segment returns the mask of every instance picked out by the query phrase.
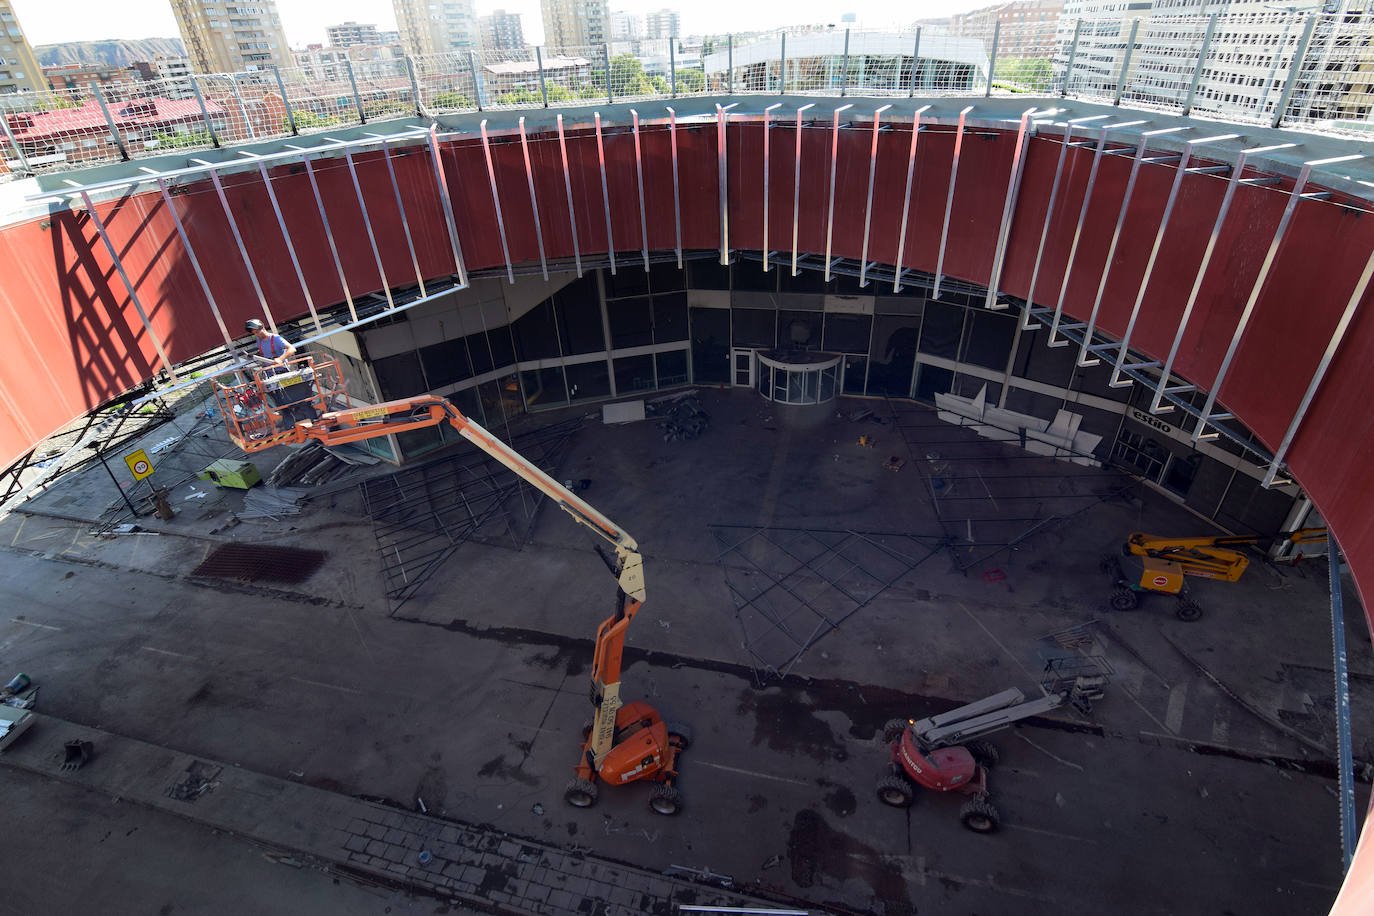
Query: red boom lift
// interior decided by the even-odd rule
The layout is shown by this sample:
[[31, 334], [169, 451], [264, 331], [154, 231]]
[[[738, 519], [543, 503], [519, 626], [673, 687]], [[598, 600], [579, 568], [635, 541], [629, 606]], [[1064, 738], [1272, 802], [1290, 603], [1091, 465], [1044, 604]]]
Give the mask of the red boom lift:
[[691, 742], [687, 727], [667, 724], [650, 704], [638, 701], [623, 704], [620, 695], [621, 662], [626, 630], [646, 598], [642, 562], [635, 539], [571, 491], [459, 411], [455, 405], [439, 396], [423, 396], [352, 408], [337, 361], [305, 355], [280, 365], [257, 368], [236, 384], [215, 383], [216, 394], [231, 440], [246, 453], [313, 439], [330, 446], [446, 424], [549, 497], [575, 520], [610, 544], [614, 557], [597, 548], [618, 582], [615, 610], [597, 629], [591, 678], [594, 717], [585, 734], [574, 777], [565, 789], [565, 799], [574, 806], [586, 807], [596, 803], [599, 781], [615, 785], [639, 781], [655, 782], [649, 805], [658, 814], [675, 815], [682, 804], [676, 785], [678, 756]]

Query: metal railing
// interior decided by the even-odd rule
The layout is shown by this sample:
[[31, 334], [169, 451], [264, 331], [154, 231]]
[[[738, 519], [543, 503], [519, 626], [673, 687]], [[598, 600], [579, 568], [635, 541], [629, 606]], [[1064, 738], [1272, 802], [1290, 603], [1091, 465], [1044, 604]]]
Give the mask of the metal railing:
[[382, 120], [489, 109], [525, 109], [714, 94], [1001, 97], [1032, 94], [1330, 133], [1363, 134], [1374, 128], [1374, 13], [1310, 14], [1294, 9], [1247, 7], [1243, 11], [1207, 16], [1141, 16], [996, 23], [991, 18], [900, 32], [801, 30], [710, 37], [691, 43], [663, 40], [557, 49], [485, 50], [235, 73], [205, 74], [0, 97], [0, 179], [155, 155], [274, 139]]

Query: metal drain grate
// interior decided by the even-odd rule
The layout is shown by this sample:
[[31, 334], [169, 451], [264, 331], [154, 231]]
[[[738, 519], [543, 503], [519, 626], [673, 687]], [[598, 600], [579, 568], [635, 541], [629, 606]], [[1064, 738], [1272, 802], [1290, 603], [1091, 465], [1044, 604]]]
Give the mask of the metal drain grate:
[[303, 582], [317, 571], [327, 554], [321, 551], [282, 547], [269, 547], [247, 544], [227, 544], [216, 548], [191, 574], [197, 576], [242, 580], [251, 582], [262, 581], [292, 584]]

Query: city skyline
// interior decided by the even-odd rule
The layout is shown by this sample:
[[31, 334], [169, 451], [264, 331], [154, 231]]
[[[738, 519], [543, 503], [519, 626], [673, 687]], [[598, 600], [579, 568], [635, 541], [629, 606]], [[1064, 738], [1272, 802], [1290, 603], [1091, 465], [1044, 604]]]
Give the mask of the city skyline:
[[[784, 20], [771, 8], [750, 9], [718, 0], [676, 5], [659, 0], [621, 0], [609, 4], [611, 9], [641, 15], [659, 9], [677, 9], [682, 15], [682, 34], [721, 34], [734, 31], [753, 31], [795, 25], [833, 22], [838, 26], [843, 13], [854, 12], [856, 28], [878, 29], [909, 25], [914, 19], [946, 16], [989, 5], [972, 0], [923, 0], [915, 4], [886, 1], [842, 5], [816, 0], [801, 0], [788, 5], [790, 15]], [[116, 6], [85, 1], [67, 4], [48, 4], [35, 0], [13, 0], [13, 7], [33, 45], [83, 41], [180, 37], [168, 0], [129, 0]], [[374, 23], [383, 31], [398, 29], [390, 0], [337, 0], [326, 7], [306, 0], [278, 0], [278, 9], [291, 47], [326, 42], [325, 27], [345, 22]], [[520, 15], [527, 44], [542, 44], [544, 40], [539, 0], [483, 0], [475, 5], [479, 16], [501, 9]]]

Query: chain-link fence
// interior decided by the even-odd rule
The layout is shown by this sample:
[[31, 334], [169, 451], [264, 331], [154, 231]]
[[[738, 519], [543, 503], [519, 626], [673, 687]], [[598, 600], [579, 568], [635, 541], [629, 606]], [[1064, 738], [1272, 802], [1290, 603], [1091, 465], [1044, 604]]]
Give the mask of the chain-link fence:
[[663, 99], [703, 94], [806, 94], [872, 96], [1006, 96], [1020, 93], [1112, 102], [1123, 107], [1208, 116], [1240, 123], [1290, 124], [1332, 133], [1362, 133], [1374, 127], [1374, 13], [1315, 14], [1299, 7], [1248, 5], [1242, 10], [1205, 16], [1169, 15], [1167, 9], [1111, 17], [1077, 18], [999, 8], [955, 18], [949, 25], [883, 32], [819, 29], [626, 42], [575, 48], [466, 51], [384, 60], [327, 59], [298, 68], [127, 81], [86, 88], [1, 96], [0, 178], [77, 168], [91, 164], [267, 140], [373, 121], [481, 109], [510, 109]]

